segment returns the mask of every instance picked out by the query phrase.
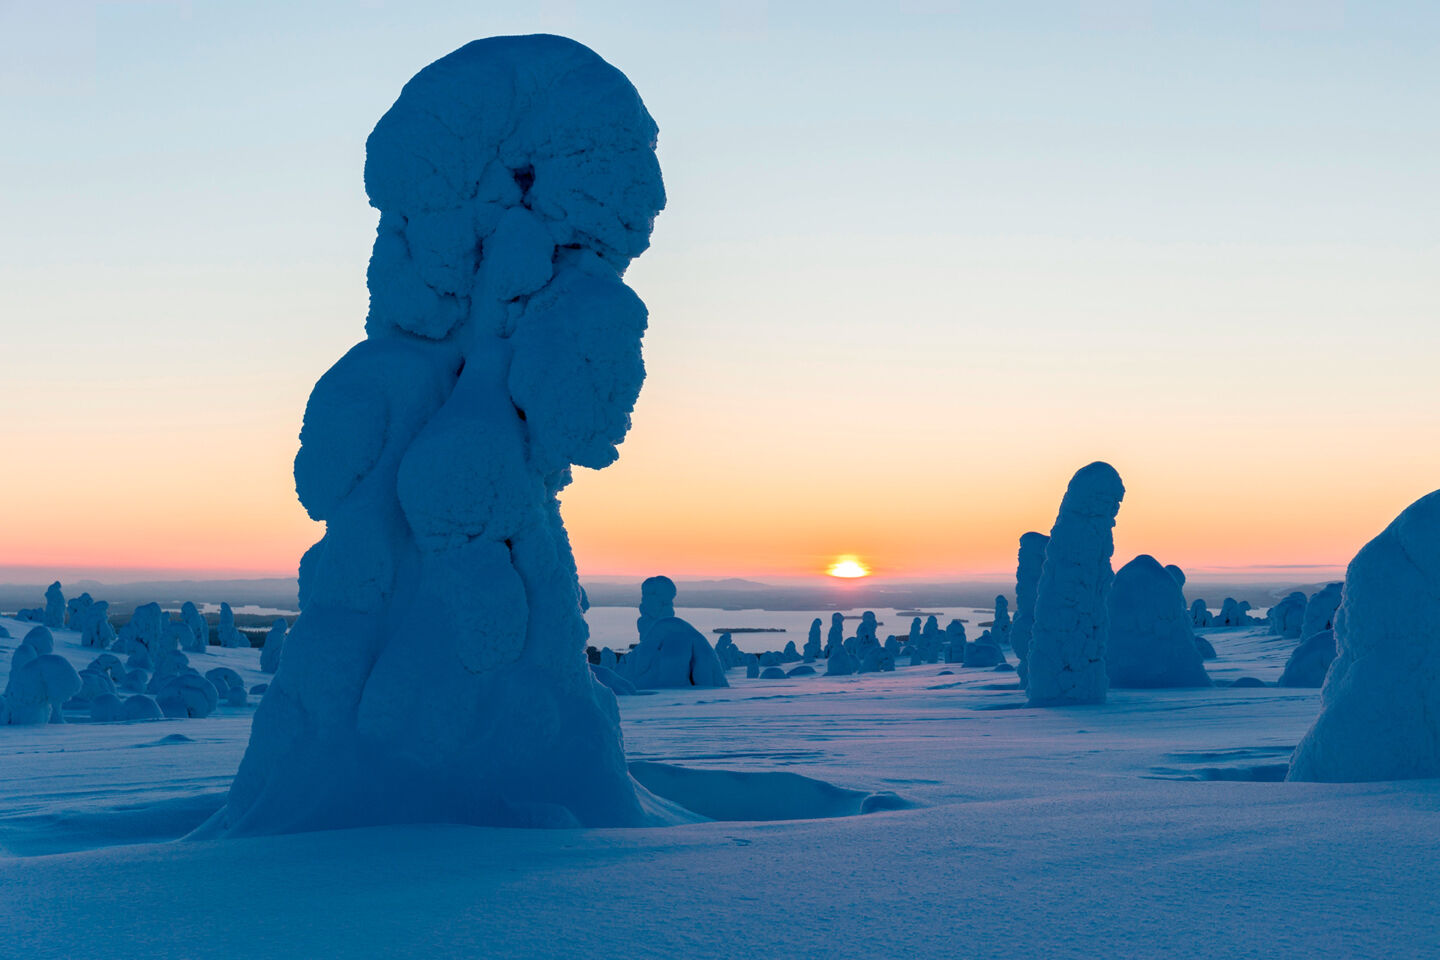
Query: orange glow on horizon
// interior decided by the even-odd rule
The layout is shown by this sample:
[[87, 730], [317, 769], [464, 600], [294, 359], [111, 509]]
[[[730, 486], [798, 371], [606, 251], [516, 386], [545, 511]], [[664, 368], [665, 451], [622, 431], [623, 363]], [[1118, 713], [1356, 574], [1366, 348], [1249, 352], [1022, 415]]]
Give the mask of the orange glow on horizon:
[[827, 569], [827, 576], [844, 579], [853, 579], [866, 577], [870, 575], [870, 569], [854, 555], [843, 555], [836, 558]]

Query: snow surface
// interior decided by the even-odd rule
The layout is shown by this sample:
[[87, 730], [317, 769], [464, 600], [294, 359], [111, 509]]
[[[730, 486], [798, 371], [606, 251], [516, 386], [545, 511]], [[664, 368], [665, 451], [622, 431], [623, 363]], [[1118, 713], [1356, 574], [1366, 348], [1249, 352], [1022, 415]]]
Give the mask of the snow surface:
[[[629, 760], [760, 777], [720, 791], [703, 778], [675, 774], [674, 793], [703, 791], [729, 819], [641, 829], [531, 830], [442, 825], [385, 827], [212, 841], [174, 842], [218, 809], [246, 743], [254, 707], [218, 707], [208, 719], [0, 728], [0, 955], [40, 958], [257, 957], [594, 957], [1015, 958], [1428, 958], [1440, 955], [1440, 916], [1432, 906], [1440, 881], [1440, 780], [1363, 784], [1277, 783], [1287, 756], [1318, 710], [1318, 692], [1264, 687], [1110, 692], [1107, 705], [1030, 709], [1011, 674], [902, 665], [893, 673], [748, 682], [734, 670], [728, 690], [670, 690], [620, 701]], [[1221, 653], [1210, 670], [1220, 683], [1251, 675], [1274, 684], [1291, 645], [1258, 628], [1203, 631]], [[258, 684], [260, 650], [212, 648], [214, 660]], [[834, 817], [844, 803], [890, 791], [910, 807]], [[94, 658], [72, 631], [55, 631], [56, 650], [78, 667]], [[763, 778], [784, 774], [820, 783], [771, 789]], [[778, 819], [798, 794], [811, 819]], [[18, 641], [0, 641], [1, 671]], [[27, 627], [0, 619], [14, 637]]]

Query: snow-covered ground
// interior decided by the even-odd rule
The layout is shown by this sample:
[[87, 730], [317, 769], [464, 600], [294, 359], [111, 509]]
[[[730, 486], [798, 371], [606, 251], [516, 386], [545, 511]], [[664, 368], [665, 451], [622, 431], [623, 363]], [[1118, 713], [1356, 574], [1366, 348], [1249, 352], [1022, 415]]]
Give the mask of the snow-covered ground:
[[[760, 681], [731, 670], [729, 689], [666, 691], [620, 700], [630, 759], [758, 776], [713, 779], [658, 768], [666, 777], [736, 815], [793, 815], [796, 802], [822, 813], [843, 812], [824, 786], [772, 775], [797, 774], [865, 794], [895, 792], [909, 807], [827, 819], [727, 820], [653, 829], [528, 831], [446, 826], [396, 827], [235, 840], [173, 842], [217, 808], [244, 749], [253, 708], [220, 707], [210, 718], [130, 724], [0, 727], [0, 958], [228, 957], [544, 957], [1347, 958], [1440, 957], [1440, 781], [1341, 785], [1274, 782], [1291, 749], [1318, 712], [1318, 691], [1218, 686], [1200, 690], [1112, 691], [1106, 706], [1028, 709], [1011, 673], [902, 665], [895, 673]], [[1218, 681], [1247, 675], [1274, 682], [1293, 643], [1250, 629], [1205, 631], [1221, 658], [1206, 665]], [[200, 669], [227, 665], [257, 684], [259, 650], [211, 650]], [[81, 667], [93, 657], [70, 631], [56, 631], [57, 650]], [[12, 638], [0, 641], [0, 685], [25, 625], [2, 619]]]

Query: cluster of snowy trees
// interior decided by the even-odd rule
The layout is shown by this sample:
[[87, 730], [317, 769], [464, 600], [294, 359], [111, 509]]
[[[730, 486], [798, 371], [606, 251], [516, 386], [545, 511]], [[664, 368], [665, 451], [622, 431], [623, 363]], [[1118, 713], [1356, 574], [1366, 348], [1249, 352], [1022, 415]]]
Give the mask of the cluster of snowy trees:
[[[204, 653], [209, 644], [211, 628], [195, 604], [189, 601], [183, 603], [177, 617], [169, 615], [155, 602], [138, 606], [118, 633], [110, 622], [108, 601], [95, 601], [87, 591], [67, 601], [61, 583], [57, 580], [46, 589], [44, 607], [19, 609], [15, 619], [39, 623], [51, 629], [67, 628], [79, 632], [81, 645], [99, 649], [113, 649], [132, 658], [137, 667], [154, 669], [162, 652], [178, 649], [191, 653]], [[251, 638], [237, 627], [233, 610], [228, 602], [221, 602], [215, 634], [219, 645], [228, 648], [251, 648]], [[269, 674], [276, 671], [288, 628], [286, 618], [276, 617], [262, 645], [261, 669]]]
[[[107, 601], [94, 601], [88, 592], [67, 601], [58, 580], [46, 590], [46, 607], [19, 611], [18, 620], [46, 620], [29, 631], [14, 654], [0, 721], [13, 724], [64, 722], [64, 710], [98, 721], [109, 721], [208, 716], [219, 703], [243, 707], [264, 685], [248, 691], [236, 671], [221, 667], [203, 674], [190, 664], [189, 655], [205, 653], [210, 629], [194, 603], [184, 602], [177, 619], [153, 602], [139, 606], [117, 632], [110, 622]], [[75, 631], [79, 646], [103, 651], [77, 673], [67, 659], [54, 653], [54, 629]], [[285, 618], [275, 618], [261, 653], [261, 669], [272, 674], [277, 668], [287, 629]], [[229, 603], [221, 603], [219, 637], [223, 645], [249, 648], [250, 640], [236, 628]]]
[[1119, 474], [1108, 464], [1098, 461], [1079, 470], [1070, 481], [1049, 535], [1029, 531], [1020, 537], [1016, 576], [1016, 614], [1011, 633], [1021, 681], [1033, 706], [1103, 703], [1109, 688], [1209, 686], [1203, 660], [1214, 655], [1208, 643], [1193, 634], [1193, 619], [1182, 594], [1186, 575], [1175, 565], [1165, 566], [1149, 555], [1138, 555], [1117, 572], [1112, 571], [1113, 529], [1125, 491]]
[[[307, 407], [294, 473], [301, 504], [327, 531], [300, 561], [301, 616], [290, 633], [278, 622], [268, 636], [284, 666], [258, 709], [247, 754], [212, 830], [235, 835], [419, 821], [560, 826], [641, 825], [662, 815], [628, 775], [615, 699], [607, 689], [726, 685], [725, 669], [745, 664], [748, 676], [786, 676], [824, 659], [829, 676], [894, 670], [897, 661], [1006, 667], [1004, 644], [1014, 649], [1031, 704], [1103, 703], [1108, 687], [1208, 684], [1193, 630], [1206, 606], [1185, 607], [1182, 572], [1143, 554], [1113, 573], [1113, 528], [1125, 490], [1116, 470], [1098, 461], [1074, 474], [1050, 532], [1020, 538], [1014, 618], [1000, 597], [989, 629], [970, 644], [961, 621], [913, 620], [906, 636], [878, 639], [875, 613], [865, 612], [848, 638], [843, 616], [812, 624], [804, 649], [742, 655], [727, 635], [716, 648], [674, 612], [675, 584], [662, 576], [645, 581], [634, 649], [586, 667], [584, 605], [557, 500], [575, 465], [602, 468], [615, 460], [644, 376], [640, 348], [647, 312], [621, 276], [646, 246], [665, 195], [655, 154], [657, 128], [628, 79], [585, 47], [560, 37], [536, 36], [479, 40], [426, 67], [408, 83], [368, 139], [364, 186], [380, 216], [370, 267], [367, 336], [317, 382]], [[1440, 774], [1440, 491], [1412, 506], [1355, 558], [1328, 617], [1299, 614], [1301, 645], [1328, 634], [1339, 651], [1325, 681], [1322, 715], [1295, 752], [1292, 779], [1372, 779]], [[98, 717], [199, 716], [247, 696], [239, 676], [221, 667], [200, 675], [188, 655], [204, 652], [209, 633], [191, 606], [175, 621], [151, 603], [115, 633], [102, 604], [81, 596], [70, 606], [56, 583], [25, 617], [37, 621], [16, 651], [0, 711], [5, 722], [48, 723], [74, 702]], [[55, 652], [52, 630], [69, 622], [99, 654], [80, 674]], [[1217, 619], [1221, 625], [1249, 625], [1247, 605], [1228, 598]], [[218, 624], [221, 645], [246, 645], [227, 605]], [[1293, 630], [1298, 600], [1274, 617], [1284, 635]]]

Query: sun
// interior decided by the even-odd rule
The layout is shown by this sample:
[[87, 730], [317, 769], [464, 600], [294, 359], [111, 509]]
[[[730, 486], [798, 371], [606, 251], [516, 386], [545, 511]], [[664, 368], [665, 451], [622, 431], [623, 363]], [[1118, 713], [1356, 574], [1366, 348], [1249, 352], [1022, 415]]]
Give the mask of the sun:
[[870, 575], [870, 569], [854, 555], [843, 555], [835, 559], [827, 569], [827, 575], [838, 578], [847, 579], [861, 578]]

